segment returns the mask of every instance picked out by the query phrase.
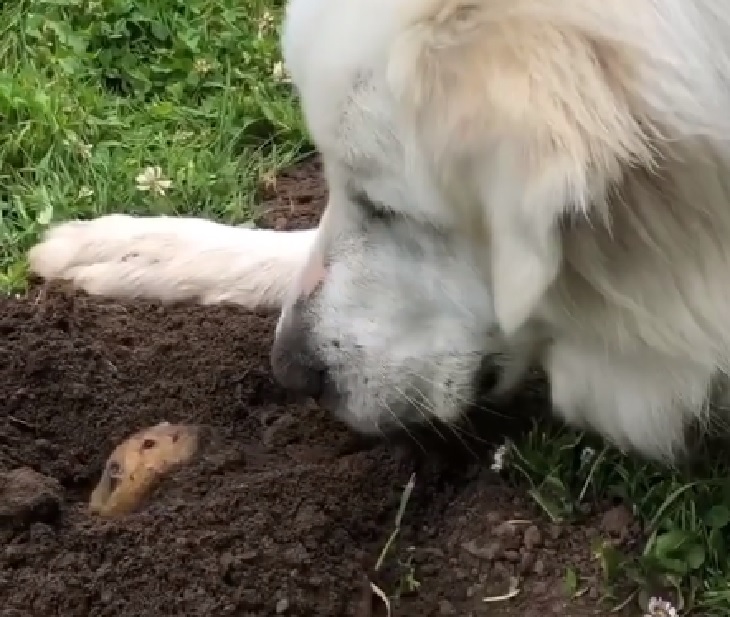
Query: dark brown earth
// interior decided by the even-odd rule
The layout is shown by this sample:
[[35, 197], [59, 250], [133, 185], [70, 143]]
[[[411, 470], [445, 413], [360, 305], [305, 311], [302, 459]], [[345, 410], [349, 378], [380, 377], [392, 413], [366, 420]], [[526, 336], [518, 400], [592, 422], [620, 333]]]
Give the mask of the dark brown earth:
[[[366, 617], [386, 614], [382, 602], [370, 594], [367, 576], [394, 597], [412, 579], [421, 584], [393, 601], [393, 615], [519, 616], [608, 614], [595, 602], [599, 589], [590, 547], [598, 526], [552, 526], [519, 488], [510, 487], [483, 462], [493, 448], [482, 445], [484, 434], [499, 442], [501, 430], [473, 427], [471, 441], [426, 435], [404, 443], [363, 443], [311, 403], [296, 401], [274, 384], [267, 364], [275, 317], [230, 307], [160, 306], [148, 303], [123, 304], [73, 293], [58, 286], [37, 285], [23, 298], [0, 298], [0, 617], [111, 617], [317, 615]], [[138, 512], [108, 522], [90, 516], [85, 505], [111, 450], [129, 434], [163, 420], [207, 425], [217, 438], [197, 462], [168, 477]], [[261, 224], [283, 229], [315, 224], [325, 196], [316, 160], [283, 175], [268, 189]], [[378, 573], [373, 566], [393, 529], [402, 491], [414, 472], [415, 484], [394, 549]], [[586, 587], [580, 599], [568, 599], [564, 581], [567, 567], [578, 570]], [[521, 591], [514, 599], [487, 603], [482, 598], [506, 593], [514, 576]]]

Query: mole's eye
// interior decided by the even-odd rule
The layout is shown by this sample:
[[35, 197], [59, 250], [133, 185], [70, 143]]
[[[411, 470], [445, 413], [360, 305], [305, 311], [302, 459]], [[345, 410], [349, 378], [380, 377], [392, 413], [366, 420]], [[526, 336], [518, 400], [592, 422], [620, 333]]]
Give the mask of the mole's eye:
[[148, 438], [143, 441], [142, 445], [142, 449], [150, 449], [156, 446], [157, 444], [156, 440]]
[[108, 475], [112, 478], [117, 478], [122, 475], [122, 471], [120, 463], [116, 461], [111, 461], [107, 466], [107, 471]]

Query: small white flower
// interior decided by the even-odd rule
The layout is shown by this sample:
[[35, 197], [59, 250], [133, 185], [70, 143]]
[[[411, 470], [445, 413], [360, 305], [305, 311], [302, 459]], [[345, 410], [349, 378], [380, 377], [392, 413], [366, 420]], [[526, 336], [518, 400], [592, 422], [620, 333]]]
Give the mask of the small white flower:
[[91, 159], [92, 150], [93, 148], [91, 144], [79, 143], [77, 146], [79, 150], [79, 154], [85, 159]]
[[272, 71], [272, 75], [274, 78], [276, 80], [283, 83], [288, 83], [290, 80], [290, 78], [283, 63], [281, 61], [277, 61], [274, 65]]
[[495, 451], [493, 455], [493, 462], [491, 466], [492, 471], [499, 472], [503, 470], [505, 466], [505, 459], [507, 454], [508, 448], [506, 443], [499, 446]]
[[87, 186], [82, 186], [79, 191], [78, 194], [78, 198], [81, 199], [87, 198], [92, 196], [94, 193], [93, 189]]
[[148, 191], [160, 195], [165, 195], [166, 190], [172, 187], [172, 182], [163, 176], [161, 167], [157, 166], [146, 167], [136, 178], [137, 189], [141, 191]]
[[586, 465], [592, 462], [595, 457], [596, 453], [594, 449], [590, 447], [585, 447], [582, 451], [580, 457], [581, 465]]
[[194, 61], [194, 70], [201, 75], [205, 75], [213, 69], [213, 64], [207, 60], [203, 58]]
[[272, 27], [275, 21], [273, 15], [269, 11], [265, 11], [259, 19], [258, 22], [258, 38], [262, 38]]
[[653, 597], [649, 600], [647, 609], [648, 613], [643, 617], [678, 617], [679, 614], [676, 608], [669, 602], [657, 597]]

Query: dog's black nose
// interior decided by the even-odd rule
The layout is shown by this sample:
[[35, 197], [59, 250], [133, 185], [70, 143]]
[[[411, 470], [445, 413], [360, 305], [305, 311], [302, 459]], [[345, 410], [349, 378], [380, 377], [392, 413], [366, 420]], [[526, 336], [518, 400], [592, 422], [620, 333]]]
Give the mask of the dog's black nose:
[[298, 306], [295, 304], [282, 319], [280, 324], [272, 347], [271, 362], [274, 377], [283, 387], [317, 399], [321, 395], [327, 379], [326, 366], [319, 358], [311, 343], [307, 328], [300, 316]]
[[275, 377], [279, 384], [285, 388], [313, 398], [318, 399], [322, 393], [326, 379], [326, 371], [313, 369], [302, 362], [292, 361], [292, 358], [284, 359], [274, 360], [272, 355], [272, 366]]

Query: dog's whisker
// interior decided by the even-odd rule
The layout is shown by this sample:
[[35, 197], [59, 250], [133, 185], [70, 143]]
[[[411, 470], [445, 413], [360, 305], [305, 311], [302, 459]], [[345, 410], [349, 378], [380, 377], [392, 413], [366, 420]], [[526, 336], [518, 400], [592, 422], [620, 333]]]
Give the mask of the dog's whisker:
[[452, 391], [442, 382], [423, 375], [423, 374], [406, 369], [406, 373], [410, 376], [422, 381], [433, 387], [435, 391], [445, 392], [463, 407], [473, 409], [477, 411], [483, 411], [502, 419], [509, 419], [510, 415], [501, 413], [491, 407], [487, 406], [483, 403], [478, 402], [477, 397], [467, 397]]
[[[454, 422], [444, 422], [445, 427], [456, 437], [461, 444], [473, 457], [478, 458], [476, 454], [469, 446], [467, 442], [463, 439], [461, 430]], [[420, 396], [425, 403], [424, 407], [430, 406], [431, 404], [428, 398], [417, 386], [413, 386], [414, 389]], [[443, 441], [446, 441], [446, 437], [436, 428], [434, 428]], [[432, 426], [436, 427], [435, 422], [429, 421]], [[433, 409], [429, 413], [434, 414]], [[469, 437], [468, 433], [466, 437]]]
[[428, 452], [424, 446], [408, 428], [404, 422], [399, 418], [398, 414], [394, 412], [387, 401], [383, 401], [383, 405], [385, 409], [389, 412], [396, 422], [402, 429], [414, 444], [416, 444], [423, 454], [427, 454]]
[[[379, 403], [391, 416], [395, 422], [395, 424], [401, 428], [416, 444], [417, 442], [419, 446], [425, 453], [425, 448], [420, 444], [404, 422], [402, 420], [398, 414], [393, 410], [388, 400], [387, 396], [381, 396], [379, 402]], [[379, 425], [376, 425], [381, 435], [386, 433], [381, 429]]]
[[423, 401], [417, 401], [398, 386], [394, 384], [393, 388], [398, 394], [402, 398], [408, 402], [413, 408], [419, 412], [425, 423], [429, 425], [439, 436], [444, 442], [446, 439], [438, 429], [434, 421], [434, 409], [429, 409], [428, 400], [425, 405]]

